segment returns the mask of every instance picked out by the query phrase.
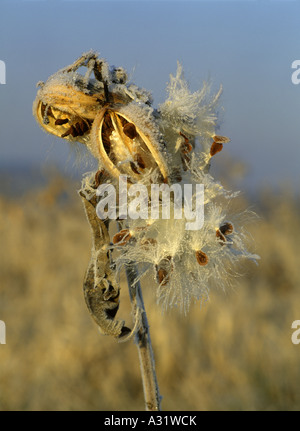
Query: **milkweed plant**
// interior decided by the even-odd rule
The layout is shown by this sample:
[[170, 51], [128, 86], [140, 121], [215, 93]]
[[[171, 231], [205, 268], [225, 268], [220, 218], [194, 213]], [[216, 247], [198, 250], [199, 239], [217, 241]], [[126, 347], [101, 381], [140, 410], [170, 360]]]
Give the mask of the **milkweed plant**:
[[[90, 51], [84, 54], [72, 64], [58, 71], [45, 82], [38, 82], [39, 89], [33, 107], [34, 116], [45, 131], [74, 143], [78, 142], [86, 147], [98, 162], [97, 171], [85, 173], [79, 193], [91, 228], [93, 238], [91, 257], [84, 281], [84, 295], [89, 311], [103, 333], [124, 341], [134, 336], [139, 349], [146, 406], [146, 410], [160, 410], [160, 401], [150, 337], [140, 283], [141, 278], [147, 276], [156, 288], [157, 300], [164, 310], [174, 307], [187, 314], [192, 301], [207, 300], [211, 287], [226, 289], [237, 275], [240, 261], [247, 259], [256, 262], [260, 257], [247, 250], [248, 236], [246, 228], [249, 212], [236, 213], [232, 209], [232, 202], [239, 194], [225, 189], [210, 173], [212, 160], [230, 140], [217, 134], [219, 101], [222, 89], [212, 95], [210, 83], [204, 83], [201, 89], [191, 93], [180, 63], [175, 76], [171, 75], [167, 89], [168, 97], [158, 108], [152, 107], [152, 93], [128, 81], [127, 72], [121, 67], [111, 67], [94, 52]], [[120, 302], [120, 273], [125, 268], [133, 307], [134, 329], [125, 326], [125, 322], [115, 320]], [[113, 221], [117, 227], [117, 233], [111, 233], [110, 225]]]

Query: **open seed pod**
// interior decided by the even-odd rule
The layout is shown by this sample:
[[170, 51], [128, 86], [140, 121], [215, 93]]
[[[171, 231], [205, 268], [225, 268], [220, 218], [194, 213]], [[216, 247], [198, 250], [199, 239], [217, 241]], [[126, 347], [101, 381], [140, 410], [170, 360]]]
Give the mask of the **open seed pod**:
[[150, 174], [156, 169], [161, 181], [167, 182], [168, 178], [167, 171], [167, 167], [158, 142], [154, 122], [142, 120], [142, 116], [136, 118], [129, 106], [115, 105], [110, 105], [103, 108], [97, 115], [93, 123], [89, 145], [92, 153], [112, 176], [127, 175], [132, 182], [141, 181], [142, 177]]
[[[37, 85], [40, 87], [33, 105], [33, 113], [37, 121], [45, 131], [59, 137], [65, 138], [71, 141], [78, 141], [85, 144], [93, 121], [98, 111], [109, 101], [115, 103], [127, 103], [132, 100], [123, 89], [127, 86], [118, 84], [123, 77], [124, 73], [123, 69], [114, 69], [108, 72], [108, 66], [103, 59], [99, 59], [97, 54], [92, 51], [84, 54], [72, 64], [51, 75], [45, 83], [41, 82]], [[84, 76], [77, 72], [80, 67], [84, 67], [87, 69]], [[110, 74], [115, 83], [108, 88], [109, 84]], [[118, 79], [118, 75], [123, 71], [123, 75]], [[95, 79], [90, 78], [93, 71]]]
[[85, 143], [90, 131], [92, 121], [86, 118], [81, 117], [75, 113], [71, 114], [56, 108], [50, 105], [47, 105], [37, 98], [33, 107], [34, 115], [41, 127], [47, 132], [59, 137], [78, 142]]
[[[33, 113], [37, 121], [45, 131], [59, 137], [65, 138], [71, 141], [77, 141], [82, 143], [86, 143], [86, 139], [82, 139], [87, 137], [94, 119], [99, 111], [106, 103], [106, 97], [103, 87], [89, 85], [90, 92], [87, 92], [81, 84], [82, 91], [79, 86], [80, 81], [77, 79], [77, 87], [73, 86], [68, 83], [60, 82], [59, 77], [52, 77], [41, 87], [33, 104]], [[110, 93], [108, 97], [115, 102], [124, 103], [129, 102], [118, 94]]]

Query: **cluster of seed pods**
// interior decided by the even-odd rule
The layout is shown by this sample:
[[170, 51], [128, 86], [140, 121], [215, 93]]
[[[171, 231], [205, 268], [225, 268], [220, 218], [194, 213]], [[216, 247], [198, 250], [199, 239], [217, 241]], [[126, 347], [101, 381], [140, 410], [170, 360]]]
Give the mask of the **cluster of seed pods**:
[[[153, 109], [150, 92], [129, 83], [126, 71], [122, 68], [111, 67], [94, 52], [90, 51], [84, 54], [72, 64], [56, 72], [45, 82], [38, 82], [39, 89], [33, 107], [34, 116], [45, 131], [58, 137], [85, 145], [98, 161], [98, 171], [86, 179], [80, 191], [91, 227], [102, 241], [95, 241], [86, 290], [86, 300], [90, 311], [104, 333], [110, 333], [118, 337], [124, 334], [124, 324], [116, 325], [114, 319], [119, 303], [119, 291], [116, 279], [108, 282], [108, 273], [119, 270], [121, 265], [134, 261], [138, 263], [151, 263], [160, 292], [170, 284], [167, 296], [172, 303], [186, 308], [192, 296], [199, 297], [203, 291], [202, 287], [197, 288], [197, 278], [201, 284], [211, 278], [208, 270], [202, 281], [200, 269], [212, 265], [210, 272], [216, 267], [218, 249], [230, 248], [235, 231], [233, 223], [226, 220], [224, 215], [211, 210], [212, 217], [207, 221], [209, 240], [201, 241], [201, 232], [196, 232], [193, 238], [183, 232], [181, 236], [183, 244], [172, 247], [164, 246], [168, 235], [176, 237], [177, 224], [171, 220], [166, 228], [172, 230], [161, 235], [162, 224], [158, 221], [149, 219], [140, 221], [118, 220], [119, 231], [113, 235], [109, 235], [109, 220], [96, 220], [97, 188], [104, 180], [118, 188], [119, 176], [125, 175], [129, 184], [142, 184], [150, 190], [152, 184], [164, 184], [185, 183], [200, 178], [206, 184], [209, 198], [226, 193], [222, 187], [215, 183], [209, 174], [210, 161], [230, 139], [215, 134], [215, 121], [214, 111], [219, 93], [210, 102], [205, 101], [202, 92], [193, 97], [184, 86], [180, 73], [171, 86], [172, 96], [158, 109]], [[187, 288], [182, 286], [179, 300], [174, 299], [179, 290], [171, 291], [178, 278], [175, 273], [182, 273], [186, 265], [192, 269], [186, 283], [195, 280], [195, 286], [189, 294]], [[182, 256], [180, 262], [191, 243], [192, 263], [187, 265], [176, 263], [176, 255]], [[111, 252], [116, 249], [121, 253], [116, 263]], [[248, 257], [241, 243], [237, 254]], [[99, 291], [96, 302], [95, 297], [96, 283]], [[192, 267], [198, 267], [195, 274]], [[181, 298], [187, 295], [187, 302]], [[185, 113], [180, 113], [185, 105]], [[219, 277], [223, 275], [216, 271]]]

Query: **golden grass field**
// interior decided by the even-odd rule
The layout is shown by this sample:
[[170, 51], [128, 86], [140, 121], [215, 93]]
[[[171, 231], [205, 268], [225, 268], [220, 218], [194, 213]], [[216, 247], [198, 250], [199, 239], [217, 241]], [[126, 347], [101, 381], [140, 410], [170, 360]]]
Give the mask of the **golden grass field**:
[[[82, 282], [89, 259], [91, 242], [90, 231], [76, 191], [80, 186], [58, 174], [50, 178], [46, 187], [37, 186], [20, 197], [0, 197], [0, 229], [1, 233], [0, 278], [0, 319], [6, 323], [6, 345], [0, 345], [0, 410], [144, 410], [144, 404], [137, 350], [133, 342], [118, 343], [112, 338], [100, 335], [86, 308], [82, 292]], [[299, 203], [292, 193], [285, 190], [276, 195], [269, 191], [262, 192], [255, 202], [248, 202], [259, 213], [259, 218], [250, 228], [256, 244], [255, 252], [262, 256], [258, 267], [250, 263], [243, 278], [238, 279], [232, 290], [211, 292], [211, 300], [204, 305], [194, 304], [186, 318], [174, 310], [163, 315], [155, 302], [155, 293], [149, 281], [143, 290], [150, 327], [163, 410], [300, 410], [300, 346], [291, 342], [292, 322], [300, 318], [300, 263], [299, 258], [300, 232]], [[120, 313], [130, 322], [126, 288], [124, 284]]]

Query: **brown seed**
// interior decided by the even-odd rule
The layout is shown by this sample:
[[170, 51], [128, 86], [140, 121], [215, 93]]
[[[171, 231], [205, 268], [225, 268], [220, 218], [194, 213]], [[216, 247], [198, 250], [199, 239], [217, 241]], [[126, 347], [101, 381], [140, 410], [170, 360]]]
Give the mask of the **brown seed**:
[[61, 135], [62, 138], [66, 137], [71, 134], [72, 134], [73, 137], [73, 126], [71, 126], [66, 132]]
[[103, 129], [102, 131], [102, 135], [101, 136], [104, 148], [107, 154], [111, 153], [110, 152], [111, 145], [110, 138], [110, 132], [107, 132], [109, 131]]
[[67, 123], [70, 121], [66, 118], [64, 119], [58, 119], [55, 121], [55, 125], [62, 125]]
[[221, 233], [220, 229], [217, 229], [216, 232], [216, 237], [221, 241], [225, 243], [226, 241], [226, 239], [222, 232]]
[[170, 274], [173, 269], [172, 256], [165, 256], [159, 263], [156, 267], [157, 275], [157, 279], [159, 283], [160, 284], [164, 286], [168, 283], [170, 278]]
[[135, 160], [140, 169], [145, 169], [146, 166], [144, 161], [140, 154], [137, 153], [135, 157]]
[[134, 173], [139, 175], [140, 173], [137, 168], [135, 164], [133, 163], [135, 162], [130, 162], [130, 166], [132, 170]]
[[136, 138], [138, 134], [135, 125], [132, 123], [126, 123], [124, 127], [123, 126], [123, 131], [125, 135], [132, 139]]
[[69, 130], [70, 130], [70, 133], [72, 137], [77, 137], [78, 135], [78, 134], [75, 127], [73, 126], [75, 125], [72, 125]]
[[77, 136], [82, 136], [84, 133], [81, 127], [81, 122], [78, 122], [74, 124], [74, 128], [76, 132]]
[[230, 235], [233, 231], [234, 230], [233, 225], [229, 222], [227, 222], [222, 225], [221, 225], [219, 229], [220, 231], [223, 235]]
[[107, 112], [106, 111], [104, 118], [103, 124], [103, 128], [107, 133], [109, 137], [110, 135], [114, 129], [110, 114]]
[[218, 143], [214, 141], [211, 146], [210, 153], [211, 156], [213, 156], [222, 150], [223, 146], [223, 144], [222, 143]]
[[160, 284], [164, 286], [169, 282], [169, 273], [165, 270], [166, 269], [161, 268], [157, 269], [157, 279], [159, 283]]
[[41, 103], [40, 107], [41, 105], [41, 115], [44, 116], [47, 105], [43, 103]]
[[113, 244], [116, 244], [122, 246], [124, 245], [130, 240], [131, 236], [131, 235], [128, 229], [123, 229], [113, 236]]
[[97, 189], [98, 187], [101, 183], [102, 176], [104, 172], [104, 170], [98, 170], [95, 175], [95, 185]]
[[47, 115], [54, 118], [54, 117], [51, 107], [48, 107]]
[[184, 154], [187, 154], [191, 152], [193, 147], [192, 146], [191, 144], [189, 144], [185, 145], [182, 149], [182, 153]]
[[49, 117], [49, 116], [53, 118], [54, 118], [54, 116], [52, 110], [50, 106], [43, 103], [41, 103], [41, 113], [42, 117], [44, 117], [46, 112], [47, 117]]
[[230, 142], [230, 139], [228, 137], [217, 135], [213, 136], [213, 138], [214, 142], [218, 143], [222, 143], [222, 144]]
[[182, 166], [184, 171], [187, 171], [188, 167], [188, 165], [190, 162], [190, 158], [188, 154], [183, 154], [185, 153], [181, 152], [181, 156]]
[[197, 261], [200, 266], [204, 266], [207, 265], [208, 261], [209, 261], [208, 257], [204, 252], [200, 250], [196, 250], [195, 253]]
[[181, 132], [179, 132], [180, 136], [182, 136], [183, 137], [185, 142], [182, 145], [182, 150], [181, 150], [183, 154], [186, 154], [192, 151], [193, 147], [192, 146], [189, 142], [189, 139]]

